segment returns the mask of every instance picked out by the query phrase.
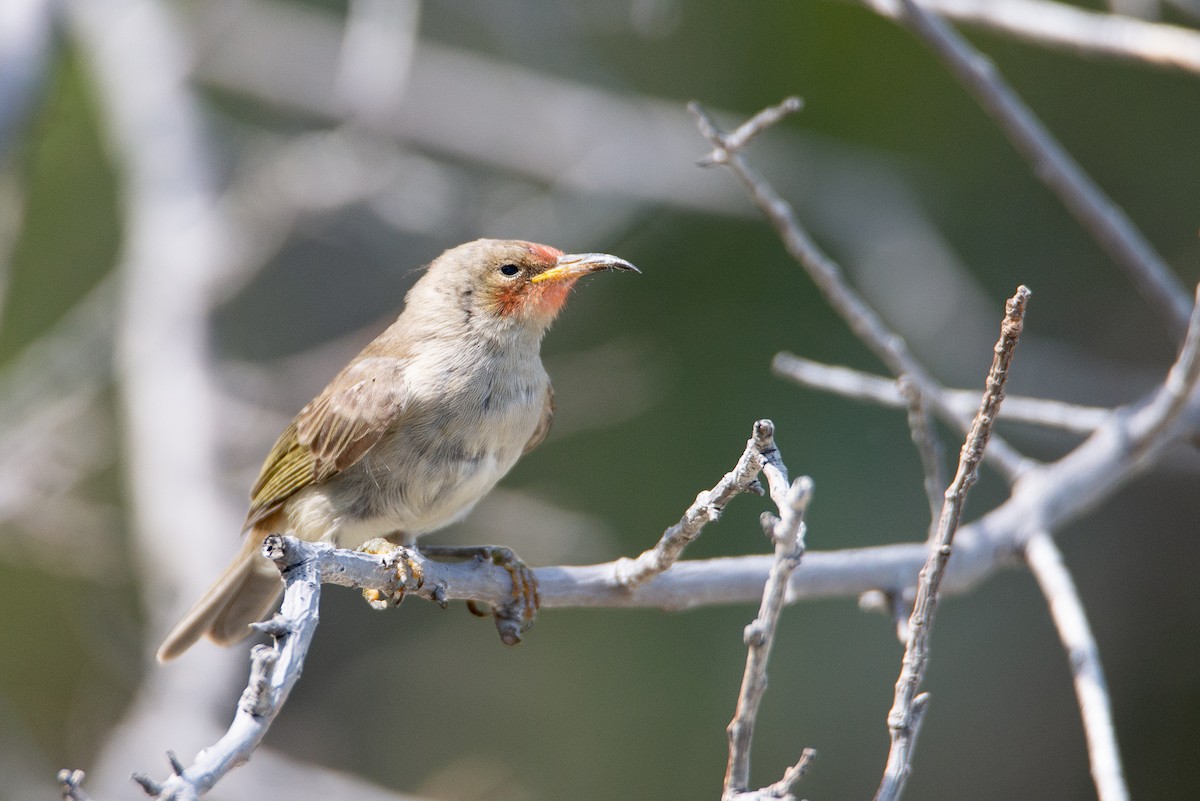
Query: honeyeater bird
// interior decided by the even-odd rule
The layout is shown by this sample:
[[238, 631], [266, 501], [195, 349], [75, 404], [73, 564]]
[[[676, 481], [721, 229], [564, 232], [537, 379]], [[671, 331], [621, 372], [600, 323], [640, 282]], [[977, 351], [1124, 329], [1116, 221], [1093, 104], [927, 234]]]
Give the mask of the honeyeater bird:
[[289, 532], [300, 538], [354, 548], [378, 536], [409, 546], [419, 536], [461, 520], [522, 456], [545, 439], [554, 411], [554, 395], [540, 356], [540, 342], [579, 277], [601, 270], [637, 271], [629, 262], [604, 253], [564, 254], [555, 248], [521, 241], [481, 239], [450, 249], [435, 259], [406, 295], [404, 309], [395, 322], [364, 348], [285, 428], [267, 457], [252, 489], [243, 545], [228, 567], [169, 633], [156, 654], [161, 662], [176, 658], [203, 635], [222, 645], [236, 642], [250, 633], [249, 625], [269, 614], [283, 589], [278, 569], [261, 554], [262, 539], [273, 533]]

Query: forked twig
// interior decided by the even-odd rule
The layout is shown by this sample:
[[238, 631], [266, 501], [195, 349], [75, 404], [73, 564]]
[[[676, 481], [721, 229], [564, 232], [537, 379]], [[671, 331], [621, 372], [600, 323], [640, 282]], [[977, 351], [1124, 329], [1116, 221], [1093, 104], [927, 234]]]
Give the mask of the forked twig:
[[617, 561], [615, 571], [617, 581], [625, 587], [632, 589], [666, 570], [678, 560], [687, 546], [697, 538], [705, 525], [718, 519], [726, 504], [735, 496], [746, 491], [762, 494], [763, 490], [757, 479], [758, 474], [777, 459], [777, 452], [774, 442], [774, 426], [768, 419], [756, 422], [751, 436], [742, 455], [734, 469], [726, 474], [712, 489], [699, 493], [695, 501], [685, 512], [680, 521], [664, 531], [658, 543], [632, 559], [622, 558]]
[[[763, 592], [758, 615], [745, 629], [744, 638], [748, 653], [734, 716], [727, 729], [729, 744], [729, 757], [722, 798], [729, 801], [749, 790], [750, 751], [758, 713], [767, 685], [767, 664], [784, 604], [786, 591], [791, 575], [799, 565], [805, 549], [805, 526], [803, 517], [812, 492], [812, 480], [805, 475], [788, 486], [786, 473], [779, 471], [768, 474], [772, 487], [772, 496], [779, 499], [779, 518], [766, 512], [762, 520], [764, 530], [772, 537], [776, 556]], [[797, 780], [807, 762], [802, 759], [788, 788]]]
[[[971, 421], [958, 413], [947, 400], [942, 387], [915, 357], [901, 337], [889, 329], [877, 313], [845, 279], [841, 267], [821, 249], [800, 222], [791, 206], [748, 163], [738, 147], [743, 146], [750, 137], [726, 134], [697, 102], [688, 104], [699, 129], [714, 149], [701, 163], [719, 163], [732, 171], [776, 230], [789, 254], [803, 267], [829, 303], [843, 318], [857, 337], [865, 344], [897, 375], [906, 374], [914, 382], [933, 409], [949, 423], [965, 433]], [[1028, 461], [996, 436], [988, 453], [989, 458], [1009, 482], [1015, 482], [1030, 465]], [[756, 134], [768, 123], [777, 121], [790, 111], [799, 107], [798, 102], [790, 98], [752, 117]]]

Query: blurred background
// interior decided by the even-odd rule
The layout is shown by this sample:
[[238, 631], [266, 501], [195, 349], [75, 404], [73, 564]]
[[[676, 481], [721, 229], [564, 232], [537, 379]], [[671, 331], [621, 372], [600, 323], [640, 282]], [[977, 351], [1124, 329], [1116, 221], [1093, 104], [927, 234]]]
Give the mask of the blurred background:
[[[449, 245], [486, 235], [622, 255], [645, 275], [595, 278], [573, 298], [543, 347], [560, 410], [550, 438], [442, 542], [508, 543], [532, 565], [599, 562], [639, 552], [737, 461], [755, 419], [772, 417], [788, 468], [816, 480], [807, 544], [821, 550], [923, 539], [929, 521], [921, 471], [903, 415], [800, 388], [770, 374], [778, 350], [880, 373], [884, 370], [829, 309], [727, 172], [695, 166], [707, 150], [684, 106], [699, 99], [727, 126], [793, 93], [806, 107], [755, 142], [749, 155], [934, 374], [951, 386], [980, 387], [1006, 299], [1021, 282], [1035, 292], [1010, 391], [1103, 407], [1130, 401], [1160, 382], [1175, 350], [1160, 321], [952, 78], [911, 35], [856, 3], [822, 0], [761, 4], [651, 0], [500, 4], [477, 0], [218, 0], [186, 2], [3, 0], [0, 9], [0, 768], [0, 799], [55, 798], [54, 771], [83, 766], [97, 800], [142, 797], [127, 774], [166, 775], [165, 748], [188, 760], [226, 726], [246, 671], [245, 647], [225, 652], [205, 643], [165, 669], [151, 659], [161, 635], [235, 549], [248, 488], [277, 432], [356, 350], [394, 317], [419, 268]], [[718, 798], [751, 606], [696, 611], [547, 611], [519, 649], [502, 648], [490, 623], [417, 601], [376, 615], [352, 592], [330, 587], [307, 670], [261, 752], [210, 797], [526, 799]], [[1179, 452], [1058, 536], [1099, 640], [1133, 796], [1194, 799], [1200, 734], [1197, 454]], [[1094, 798], [1066, 660], [1032, 578], [1011, 570], [941, 607], [910, 799]], [[966, 28], [1083, 166], [1143, 230], [1187, 286], [1197, 283], [1200, 75], [1057, 51]], [[902, 651], [889, 620], [841, 598], [786, 610], [754, 751], [754, 785], [772, 783], [807, 745], [820, 753], [798, 797], [869, 798], [887, 755], [886, 716]], [[767, 502], [744, 496], [688, 551], [691, 558], [766, 551], [757, 518]], [[1003, 424], [1002, 431], [1028, 456], [1053, 460], [1080, 437]], [[1119, 9], [1195, 26], [1189, 3], [1124, 3]], [[988, 472], [967, 509], [973, 519], [1004, 498], [1004, 484]]]

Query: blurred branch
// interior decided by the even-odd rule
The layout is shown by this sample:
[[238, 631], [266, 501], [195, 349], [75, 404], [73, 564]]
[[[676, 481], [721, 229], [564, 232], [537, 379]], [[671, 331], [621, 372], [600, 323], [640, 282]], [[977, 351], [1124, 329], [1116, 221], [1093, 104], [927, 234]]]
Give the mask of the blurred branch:
[[[1050, 0], [920, 0], [922, 7], [951, 19], [1034, 44], [1073, 50], [1088, 56], [1105, 56], [1129, 60], [1154, 66], [1200, 73], [1200, 33], [1188, 28], [1093, 11]], [[860, 0], [881, 15], [897, 18], [902, 14], [900, 0]]]
[[[798, 384], [887, 407], [904, 408], [906, 401], [895, 381], [846, 367], [824, 364], [781, 351], [774, 358], [771, 365], [773, 372]], [[1057, 401], [1019, 396], [1006, 396], [1001, 420], [1031, 424], [1081, 434], [1089, 434], [1106, 421], [1112, 410]], [[945, 393], [946, 401], [961, 414], [968, 414], [977, 403], [977, 396], [969, 390], [946, 388]]]
[[[731, 135], [721, 131], [707, 112], [697, 103], [688, 104], [701, 133], [715, 148], [700, 161], [703, 166], [717, 164], [727, 167], [741, 183], [776, 230], [789, 254], [803, 267], [831, 306], [842, 316], [856, 336], [886, 365], [898, 375], [906, 374], [934, 409], [949, 423], [965, 433], [969, 426], [969, 418], [958, 413], [948, 401], [941, 386], [911, 352], [902, 337], [889, 329], [879, 315], [846, 280], [840, 266], [822, 250], [800, 222], [794, 210], [746, 160], [738, 148], [751, 138], [744, 132], [775, 123], [787, 112], [799, 108], [799, 103], [790, 97], [777, 107], [763, 110]], [[1010, 482], [1016, 481], [1030, 466], [1029, 461], [995, 436], [988, 452], [991, 461]]]
[[420, 3], [416, 0], [350, 0], [336, 79], [337, 94], [347, 113], [359, 119], [386, 118], [394, 115], [403, 102], [412, 64], [419, 27]]
[[[68, 27], [86, 62], [112, 158], [120, 174], [123, 245], [118, 264], [119, 314], [115, 342], [117, 384], [131, 521], [129, 552], [139, 570], [149, 633], [161, 632], [223, 561], [225, 548], [213, 532], [239, 529], [238, 512], [220, 492], [215, 384], [208, 315], [214, 282], [224, 269], [231, 226], [221, 215], [216, 195], [213, 159], [187, 71], [190, 52], [166, 3], [159, 0], [67, 0], [64, 5]], [[211, 652], [173, 671], [148, 671], [123, 720], [114, 725], [93, 768], [93, 789], [102, 795], [116, 795], [127, 785], [129, 764], [164, 740], [165, 731], [184, 740], [202, 730], [239, 666], [233, 654]]]
[[1128, 801], [1130, 796], [1124, 778], [1112, 716], [1111, 703], [1096, 643], [1089, 626], [1082, 601], [1053, 539], [1045, 532], [1036, 532], [1025, 546], [1025, 560], [1045, 597], [1061, 641], [1066, 651], [1082, 716], [1092, 775], [1099, 801]]
[[898, 801], [910, 773], [916, 738], [928, 701], [928, 693], [917, 694], [928, 667], [931, 633], [942, 581], [968, 494], [978, 478], [978, 470], [1003, 399], [1012, 359], [1021, 333], [1030, 292], [1022, 285], [1009, 301], [981, 402], [961, 451], [956, 475], [946, 491], [936, 534], [930, 541], [928, 556], [919, 576], [913, 610], [909, 619], [908, 638], [888, 722], [891, 743], [883, 778], [874, 801]]
[[0, 165], [11, 148], [21, 128], [34, 108], [40, 85], [45, 77], [51, 58], [54, 40], [53, 31], [57, 1], [53, 0], [23, 0], [19, 2], [0, 3]]
[[[395, 137], [427, 151], [471, 163], [491, 166], [553, 187], [726, 214], [740, 212], [741, 205], [733, 194], [713, 186], [676, 155], [686, 149], [692, 132], [676, 103], [649, 98], [634, 98], [568, 80], [551, 77], [506, 62], [423, 40], [416, 42], [399, 112], [386, 117], [353, 118], [339, 99], [337, 80], [345, 36], [341, 19], [331, 13], [275, 0], [213, 0], [195, 7], [198, 48], [195, 71], [200, 82], [328, 120], [353, 121], [359, 129]], [[543, 136], [496, 136], [497, 131], [544, 130]], [[528, 103], [511, 103], [513, 97], [528, 98]], [[264, 47], [271, 47], [271, 58], [262, 58]]]
[[[1147, 428], [1138, 438], [1135, 447], [1139, 451], [1161, 437], [1177, 423], [1186, 410], [1200, 380], [1200, 285], [1198, 285], [1184, 341], [1176, 360], [1170, 369], [1166, 380], [1156, 395], [1148, 415], [1151, 421]], [[1194, 431], [1197, 424], [1193, 421], [1191, 425]]]
[[1126, 272], [1128, 276], [1163, 321], [1175, 341], [1182, 339], [1191, 307], [1187, 293], [1179, 279], [1125, 214], [1084, 171], [1001, 76], [992, 63], [943, 20], [912, 0], [899, 0], [902, 11], [897, 20], [925, 42], [972, 94], [1029, 163], [1035, 175], [1049, 187], [1077, 220]]
[[905, 399], [907, 406], [907, 420], [912, 441], [918, 453], [923, 468], [925, 492], [930, 509], [930, 538], [934, 536], [937, 524], [944, 502], [943, 489], [946, 483], [944, 479], [942, 465], [942, 446], [927, 412], [918, 389], [907, 377], [901, 376], [895, 383], [895, 388]]

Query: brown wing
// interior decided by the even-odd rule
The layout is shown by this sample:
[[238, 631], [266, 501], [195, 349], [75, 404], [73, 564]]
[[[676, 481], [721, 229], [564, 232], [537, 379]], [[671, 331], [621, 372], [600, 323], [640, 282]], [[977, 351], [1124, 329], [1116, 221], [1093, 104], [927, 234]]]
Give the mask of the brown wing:
[[555, 409], [555, 400], [553, 388], [548, 385], [541, 417], [538, 426], [524, 447], [523, 454], [527, 453], [538, 446], [546, 437], [551, 427]]
[[321, 394], [301, 410], [280, 436], [266, 459], [251, 493], [251, 504], [246, 523], [247, 528], [277, 511], [290, 496], [303, 487], [325, 480], [357, 463], [377, 442], [402, 413], [406, 396], [402, 360], [388, 357], [368, 357], [351, 364], [331, 382]]

